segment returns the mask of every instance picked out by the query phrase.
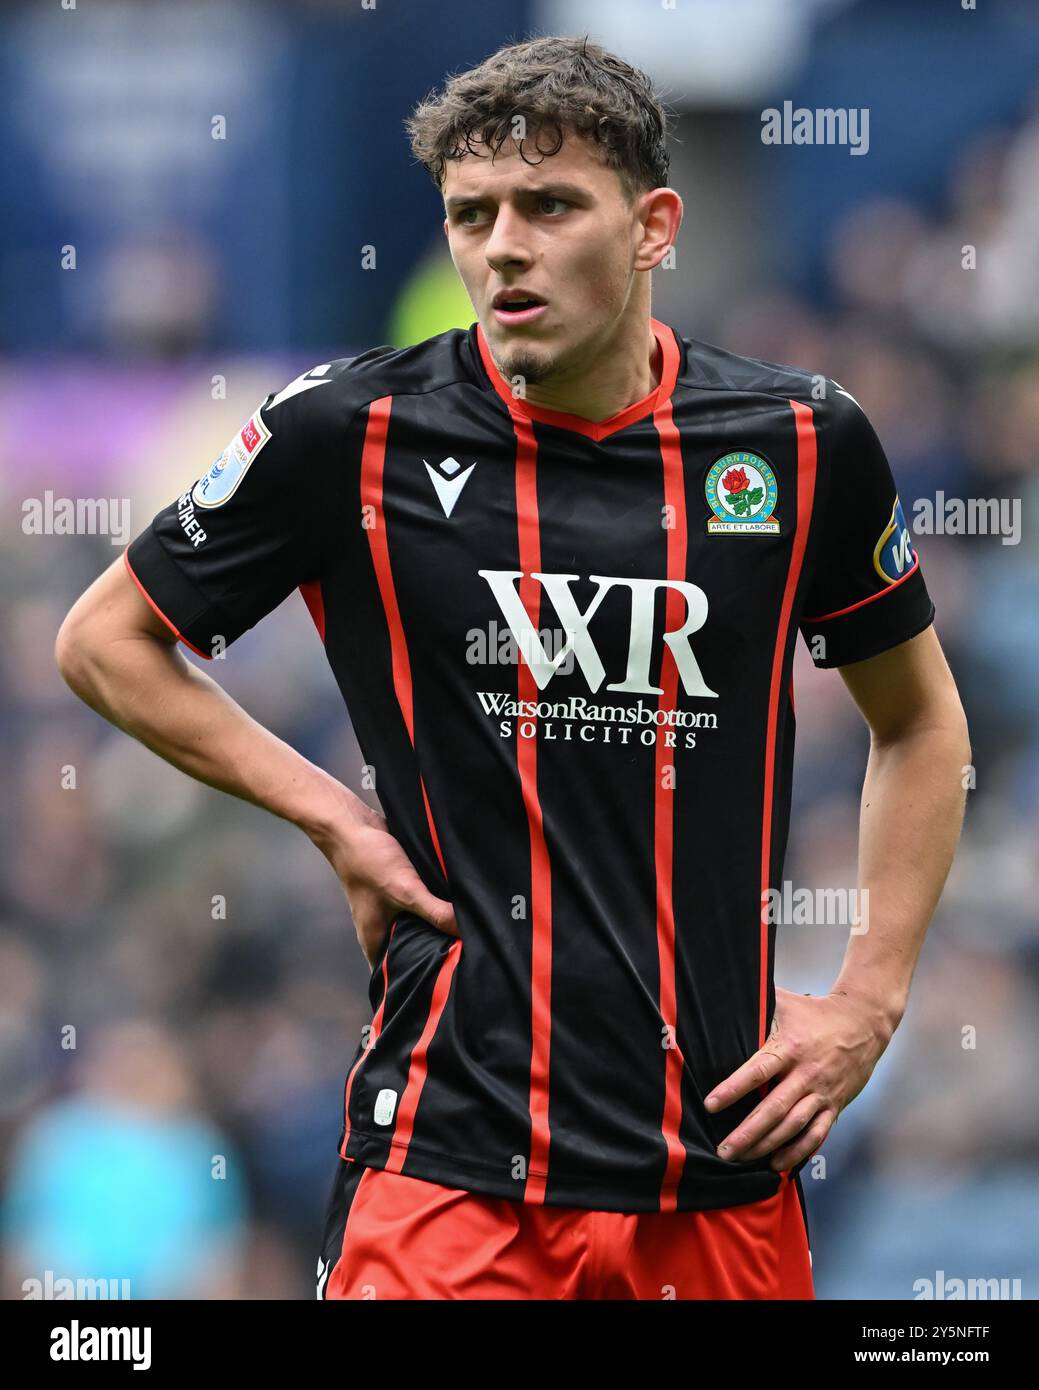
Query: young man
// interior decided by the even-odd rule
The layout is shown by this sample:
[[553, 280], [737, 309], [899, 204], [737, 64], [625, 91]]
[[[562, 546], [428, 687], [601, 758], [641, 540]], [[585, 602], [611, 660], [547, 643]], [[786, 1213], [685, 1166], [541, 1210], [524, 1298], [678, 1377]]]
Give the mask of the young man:
[[[342, 1136], [319, 1269], [319, 1298], [812, 1298], [799, 1170], [870, 1075], [905, 1010], [911, 975], [958, 838], [969, 749], [962, 709], [932, 627], [933, 611], [883, 451], [858, 404], [837, 383], [690, 340], [650, 315], [650, 273], [678, 237], [682, 200], [667, 186], [666, 118], [645, 76], [586, 41], [547, 37], [503, 49], [420, 107], [408, 123], [414, 151], [444, 191], [448, 244], [479, 321], [412, 346], [320, 364], [265, 400], [204, 476], [169, 505], [74, 606], [59, 634], [57, 658], [68, 683], [96, 710], [193, 776], [293, 821], [323, 850], [344, 885], [371, 974], [372, 1027], [348, 1067]], [[795, 732], [791, 667], [799, 628], [819, 666], [838, 668], [873, 733], [862, 806], [860, 870], [870, 912], [826, 998], [804, 997], [773, 987], [774, 924], [762, 904], [782, 880]], [[253, 625], [300, 586], [376, 780], [386, 819], [254, 722], [175, 647], [178, 638], [203, 658]]]

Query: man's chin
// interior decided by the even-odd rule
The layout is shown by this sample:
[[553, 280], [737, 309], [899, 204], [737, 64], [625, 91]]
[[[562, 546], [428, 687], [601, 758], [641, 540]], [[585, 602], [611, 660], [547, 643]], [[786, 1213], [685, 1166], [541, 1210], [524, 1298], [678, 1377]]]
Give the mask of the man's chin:
[[556, 368], [555, 358], [544, 352], [537, 352], [527, 347], [512, 346], [496, 350], [493, 355], [503, 376], [512, 381], [518, 378], [528, 385], [537, 385], [549, 379], [555, 374]]

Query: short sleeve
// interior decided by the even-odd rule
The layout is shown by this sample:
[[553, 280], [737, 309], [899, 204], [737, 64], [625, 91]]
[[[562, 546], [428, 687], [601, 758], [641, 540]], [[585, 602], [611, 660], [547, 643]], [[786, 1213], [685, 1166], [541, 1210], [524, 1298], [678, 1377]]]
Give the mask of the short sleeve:
[[933, 621], [934, 610], [888, 460], [876, 434], [861, 407], [837, 383], [830, 383], [832, 409], [822, 460], [820, 534], [815, 550], [816, 558], [803, 605], [799, 628], [817, 666], [829, 668], [867, 659], [917, 635]]
[[341, 363], [320, 365], [264, 400], [198, 480], [156, 515], [148, 528], [131, 542], [125, 553], [126, 566], [148, 601], [181, 640], [199, 655], [211, 658], [218, 640], [226, 647], [281, 603], [297, 587], [320, 576], [331, 457], [344, 423], [336, 379]]

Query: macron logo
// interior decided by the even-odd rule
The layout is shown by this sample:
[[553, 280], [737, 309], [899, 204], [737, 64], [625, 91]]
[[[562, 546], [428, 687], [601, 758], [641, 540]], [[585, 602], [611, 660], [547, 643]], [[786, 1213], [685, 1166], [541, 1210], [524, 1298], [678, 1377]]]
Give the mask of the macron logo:
[[439, 471], [435, 469], [423, 458], [424, 463], [446, 517], [450, 517], [465, 484], [476, 465], [473, 464], [460, 473], [461, 466], [452, 456], [440, 462]]

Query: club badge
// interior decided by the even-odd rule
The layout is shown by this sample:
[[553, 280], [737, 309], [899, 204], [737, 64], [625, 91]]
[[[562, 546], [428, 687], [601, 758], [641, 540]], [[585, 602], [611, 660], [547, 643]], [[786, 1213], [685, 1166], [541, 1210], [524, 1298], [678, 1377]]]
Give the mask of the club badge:
[[707, 500], [713, 514], [707, 523], [708, 534], [779, 534], [780, 524], [774, 515], [778, 494], [776, 477], [769, 463], [761, 455], [746, 451], [732, 451], [716, 461], [707, 474], [705, 489]]

